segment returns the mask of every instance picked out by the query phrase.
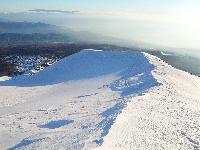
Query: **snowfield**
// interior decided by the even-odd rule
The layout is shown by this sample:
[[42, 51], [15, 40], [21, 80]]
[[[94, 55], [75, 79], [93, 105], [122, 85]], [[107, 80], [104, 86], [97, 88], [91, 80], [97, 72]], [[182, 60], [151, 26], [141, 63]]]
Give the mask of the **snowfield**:
[[0, 85], [0, 149], [68, 149], [72, 150], [85, 149], [103, 149], [101, 150], [129, 149], [200, 149], [200, 78], [174, 68], [165, 63], [158, 58], [145, 53], [135, 52], [118, 52], [94, 50], [83, 50], [83, 51], [63, 59], [55, 64], [32, 76], [21, 76], [8, 80], [2, 78]]

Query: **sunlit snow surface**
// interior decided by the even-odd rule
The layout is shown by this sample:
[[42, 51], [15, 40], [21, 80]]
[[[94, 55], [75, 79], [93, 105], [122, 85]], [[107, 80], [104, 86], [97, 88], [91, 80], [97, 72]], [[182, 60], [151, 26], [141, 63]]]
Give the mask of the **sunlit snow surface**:
[[103, 144], [94, 150], [131, 150], [138, 149], [142, 150], [163, 149], [193, 149], [197, 150], [200, 149], [200, 105], [200, 78], [196, 76], [193, 76], [186, 72], [176, 69], [169, 65], [164, 62], [158, 58], [147, 54], [144, 55], [148, 58], [150, 63], [154, 64], [157, 67], [152, 72], [153, 75], [161, 85], [153, 87], [144, 94], [140, 96], [132, 97], [126, 108], [124, 108], [122, 113], [118, 115], [118, 116], [114, 124], [105, 138]]
[[[39, 73], [29, 77], [22, 76], [8, 81], [0, 82], [0, 147], [3, 149], [68, 149], [76, 150], [81, 149], [93, 149], [97, 147], [110, 149], [121, 148], [119, 144], [110, 145], [109, 141], [118, 141], [123, 147], [123, 141], [127, 140], [126, 144], [134, 143], [131, 137], [125, 138], [126, 136], [123, 131], [123, 126], [127, 129], [126, 125], [121, 125], [122, 119], [118, 119], [122, 115], [128, 118], [131, 115], [133, 115], [132, 119], [137, 118], [140, 113], [146, 111], [145, 105], [136, 112], [134, 109], [128, 115], [124, 114], [124, 110], [128, 109], [133, 102], [137, 102], [137, 98], [145, 96], [150, 91], [166, 85], [167, 81], [163, 81], [158, 78], [155, 73], [160, 64], [163, 68], [168, 67], [165, 63], [161, 63], [159, 59], [155, 58], [143, 53], [137, 52], [118, 52], [94, 50], [84, 50], [78, 53], [63, 59], [52, 66]], [[154, 98], [156, 97], [152, 97], [145, 101], [155, 103]], [[130, 124], [130, 129], [134, 128], [134, 120]], [[196, 142], [198, 140], [191, 138], [188, 133], [187, 137]], [[122, 134], [122, 138], [111, 134]], [[161, 92], [162, 97], [166, 97], [165, 92]], [[113, 128], [118, 128], [117, 130], [113, 131]]]
[[[0, 112], [1, 116], [1, 139], [3, 139], [1, 143], [3, 147], [14, 149], [49, 148], [77, 149], [88, 148], [93, 148], [103, 143], [103, 138], [107, 135], [117, 116], [127, 104], [129, 96], [133, 96], [140, 95], [150, 88], [158, 85], [158, 83], [154, 78], [150, 72], [155, 68], [144, 56], [144, 54], [137, 52], [118, 52], [90, 50], [84, 50], [81, 52], [73, 55], [62, 60], [54, 65], [39, 73], [30, 77], [26, 76], [22, 76], [5, 82], [1, 82], [1, 108]], [[7, 90], [9, 94], [3, 93]]]

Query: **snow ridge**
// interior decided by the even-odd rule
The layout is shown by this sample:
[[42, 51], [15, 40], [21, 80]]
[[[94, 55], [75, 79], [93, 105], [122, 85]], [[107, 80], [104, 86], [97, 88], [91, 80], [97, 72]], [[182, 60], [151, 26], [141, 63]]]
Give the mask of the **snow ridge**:
[[199, 125], [200, 107], [200, 79], [185, 72], [175, 69], [168, 65], [158, 58], [145, 53], [135, 52], [120, 52], [93, 50], [84, 50], [79, 53], [75, 54], [60, 61], [41, 72], [30, 77], [12, 79], [8, 81], [0, 82], [0, 149], [69, 149], [69, 150], [94, 149], [112, 150], [121, 149], [199, 149], [200, 137], [199, 138], [200, 129]]
[[200, 122], [199, 118], [200, 112], [200, 78], [196, 76], [190, 75], [189, 73], [176, 69], [162, 61], [162, 60], [149, 54], [145, 54], [150, 63], [154, 64], [157, 68], [152, 71], [152, 73], [155, 78], [161, 85], [152, 88], [142, 96], [132, 97], [126, 108], [119, 114], [115, 123], [110, 130], [108, 135], [104, 138], [104, 142], [102, 146], [97, 148], [99, 150], [127, 150], [138, 149], [142, 150], [151, 149], [200, 149], [200, 125], [199, 127]]
[[[146, 91], [151, 88], [159, 85], [150, 72], [155, 68], [145, 57], [143, 53], [137, 52], [118, 52], [94, 50], [83, 50], [82, 52], [75, 54], [60, 61], [41, 72], [32, 76], [21, 77], [9, 80], [1, 83], [0, 98], [1, 103], [0, 112], [0, 142], [1, 147], [15, 149], [69, 149], [90, 149], [101, 145], [112, 127], [117, 117], [127, 105], [131, 97], [141, 95]], [[4, 91], [13, 91], [7, 92]]]

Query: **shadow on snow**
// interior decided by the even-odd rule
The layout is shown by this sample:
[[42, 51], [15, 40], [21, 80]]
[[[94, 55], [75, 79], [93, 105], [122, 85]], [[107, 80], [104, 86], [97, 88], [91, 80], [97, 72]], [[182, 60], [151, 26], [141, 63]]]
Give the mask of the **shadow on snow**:
[[[54, 65], [39, 73], [29, 77], [20, 77], [9, 81], [1, 82], [0, 85], [9, 86], [29, 87], [36, 86], [40, 86], [51, 85], [66, 82], [72, 80], [78, 80], [97, 77], [111, 74], [116, 73], [120, 78], [109, 86], [112, 91], [119, 91], [121, 94], [121, 98], [117, 101], [115, 105], [109, 108], [105, 111], [99, 114], [103, 119], [96, 125], [96, 129], [101, 131], [101, 137], [93, 142], [99, 145], [103, 144], [103, 138], [108, 134], [109, 130], [113, 124], [117, 117], [127, 105], [127, 97], [132, 96], [140, 95], [144, 94], [147, 90], [153, 87], [160, 85], [152, 75], [151, 71], [155, 69], [155, 66], [149, 63], [142, 52], [119, 52], [93, 51], [85, 50], [81, 52], [73, 55], [69, 57], [65, 58]], [[54, 121], [38, 127], [44, 128], [53, 129], [72, 123], [73, 123], [73, 120], [61, 120], [57, 121]], [[36, 141], [23, 140], [23, 141], [11, 149], [15, 149], [20, 147], [28, 145]]]
[[73, 120], [60, 120], [56, 121], [52, 121], [46, 124], [38, 126], [41, 128], [43, 128], [54, 129], [59, 128], [66, 125], [70, 124], [74, 122]]
[[120, 91], [122, 100], [118, 101], [115, 105], [103, 112], [99, 115], [104, 119], [101, 122], [96, 125], [97, 129], [101, 129], [101, 135], [100, 139], [95, 140], [94, 142], [99, 145], [103, 145], [103, 137], [105, 137], [108, 133], [110, 129], [117, 117], [127, 105], [127, 101], [126, 98], [130, 96], [142, 95], [143, 94], [149, 89], [156, 86], [161, 86], [153, 76], [151, 72], [151, 71], [155, 69], [155, 66], [149, 63], [147, 59], [145, 58], [146, 59], [139, 63], [141, 64], [139, 66], [135, 66], [135, 65], [120, 73], [121, 78], [110, 85], [110, 88], [114, 91]]

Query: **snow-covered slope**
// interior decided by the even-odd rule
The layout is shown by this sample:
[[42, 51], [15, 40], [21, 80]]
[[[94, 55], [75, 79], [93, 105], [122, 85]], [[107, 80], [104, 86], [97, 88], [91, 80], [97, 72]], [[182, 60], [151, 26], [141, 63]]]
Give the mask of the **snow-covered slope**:
[[142, 53], [122, 52], [108, 52], [92, 50], [85, 50], [64, 59], [54, 65], [39, 73], [29, 77], [23, 76], [0, 83], [0, 103], [0, 123], [0, 143], [2, 148], [21, 149], [30, 148], [41, 149], [48, 149], [52, 148], [57, 149], [88, 149], [93, 148], [103, 143], [103, 139], [109, 131], [117, 116], [126, 105], [130, 95], [135, 96], [143, 93], [150, 88], [159, 85], [151, 73], [154, 67], [144, 56]]
[[104, 142], [102, 146], [97, 148], [97, 150], [129, 150], [138, 149], [142, 150], [153, 149], [164, 149], [168, 150], [175, 149], [192, 149], [196, 150], [200, 149], [200, 78], [174, 68], [168, 65], [158, 58], [147, 54], [145, 54], [149, 61], [157, 67], [152, 73], [158, 82], [162, 83], [162, 85], [152, 88], [142, 96], [132, 97], [127, 107], [123, 111], [117, 118], [116, 123], [112, 127], [108, 135], [104, 138]]
[[[65, 82], [75, 80], [87, 79], [101, 76], [105, 76], [110, 74], [117, 73], [125, 74], [125, 72], [130, 67], [134, 65], [134, 74], [137, 74], [137, 72], [147, 72], [153, 70], [153, 65], [149, 64], [146, 58], [144, 58], [142, 53], [119, 52], [106, 52], [90, 50], [85, 50], [81, 52], [66, 58], [60, 61], [54, 65], [48, 68], [44, 71], [30, 77], [20, 77], [10, 81], [2, 83], [1, 85], [17, 86], [26, 87], [40, 86], [51, 85]], [[144, 64], [144, 67], [138, 69], [137, 65], [140, 66]]]
[[23, 76], [0, 83], [0, 149], [71, 149], [75, 150], [80, 149], [157, 149], [199, 148], [200, 121], [199, 118], [200, 112], [199, 95], [200, 87], [200, 79], [189, 74], [173, 68], [157, 58], [147, 54], [138, 52], [120, 52], [89, 50], [85, 50], [60, 61], [41, 72], [30, 77]]

